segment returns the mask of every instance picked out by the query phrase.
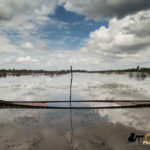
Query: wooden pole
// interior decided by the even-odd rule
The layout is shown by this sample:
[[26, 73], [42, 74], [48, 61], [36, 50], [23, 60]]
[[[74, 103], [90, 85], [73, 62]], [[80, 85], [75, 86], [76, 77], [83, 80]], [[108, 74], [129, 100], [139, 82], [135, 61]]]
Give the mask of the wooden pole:
[[71, 75], [70, 88], [70, 105], [71, 107], [72, 94], [72, 82], [73, 78], [72, 69], [72, 65], [70, 68]]
[[73, 78], [72, 69], [72, 65], [70, 68], [71, 75], [70, 88], [70, 121], [71, 135], [70, 134], [71, 138], [70, 141], [72, 146], [73, 140], [73, 130], [72, 117], [72, 108], [71, 110], [72, 106], [71, 104], [72, 98], [72, 82]]

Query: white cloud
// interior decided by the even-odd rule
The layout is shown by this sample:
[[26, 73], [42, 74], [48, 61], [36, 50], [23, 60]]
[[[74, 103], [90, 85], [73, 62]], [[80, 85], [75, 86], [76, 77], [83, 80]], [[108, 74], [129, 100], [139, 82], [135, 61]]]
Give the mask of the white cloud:
[[10, 41], [7, 36], [3, 35], [0, 35], [0, 54], [6, 54], [13, 53], [17, 53], [18, 51], [18, 47], [10, 42]]
[[109, 23], [109, 28], [103, 27], [101, 27], [95, 31], [90, 33], [89, 40], [87, 41], [87, 45], [80, 50], [86, 53], [98, 55], [100, 60], [100, 63], [104, 63], [108, 64], [111, 63], [110, 66], [114, 67], [119, 66], [118, 68], [122, 65], [129, 63], [128, 65], [129, 67], [132, 63], [136, 65], [136, 64], [148, 61], [150, 54], [149, 50], [150, 48], [150, 34], [148, 26], [148, 23], [150, 26], [150, 11], [143, 11], [133, 15], [131, 15], [119, 20], [115, 18], [111, 19]]
[[33, 49], [34, 48], [32, 44], [33, 43], [27, 42], [25, 44], [24, 42], [21, 46], [22, 48], [27, 49]]
[[14, 17], [21, 16], [19, 15], [26, 14], [34, 14], [32, 13], [39, 15], [43, 15], [51, 13], [55, 12], [54, 11], [55, 5], [56, 5], [58, 1], [52, 0], [53, 1], [47, 0], [31, 0], [33, 1], [29, 0], [0, 0], [0, 9], [1, 7], [0, 16], [1, 16], [0, 18], [1, 20], [5, 19], [3, 20], [8, 20]]
[[41, 32], [41, 29], [45, 27], [48, 24], [53, 26], [57, 26], [62, 29], [62, 28], [67, 25], [63, 23], [50, 18], [48, 15], [53, 14], [57, 5], [61, 5], [63, 2], [63, 0], [31, 0], [10, 0], [4, 1], [6, 0], [0, 0], [0, 29], [1, 33], [0, 37], [1, 41], [1, 45], [0, 52], [14, 53], [20, 53], [25, 51], [28, 49], [45, 50], [47, 50], [49, 47], [47, 43], [47, 40], [41, 39], [42, 36], [47, 36], [45, 32], [45, 34]]
[[[142, 49], [150, 45], [150, 34], [148, 34], [148, 31], [145, 35], [141, 33], [143, 28], [146, 28], [147, 32], [149, 29], [147, 29], [147, 22], [149, 22], [150, 24], [150, 11], [145, 12], [145, 11], [141, 12], [137, 13], [139, 14], [128, 16], [120, 20], [116, 19], [115, 18], [110, 20], [109, 24], [109, 28], [103, 27], [101, 27], [95, 31], [90, 33], [90, 37], [88, 41], [88, 47], [98, 52], [107, 52], [107, 51], [111, 53], [136, 53], [137, 51], [144, 50]], [[137, 23], [141, 25], [141, 27], [136, 27]], [[146, 18], [145, 21], [144, 21], [140, 18]], [[134, 30], [133, 29], [132, 31], [133, 27], [135, 27]], [[139, 35], [142, 34], [142, 36]]]
[[35, 63], [39, 61], [36, 59], [31, 58], [31, 56], [24, 56], [26, 57], [21, 57], [17, 58], [16, 62], [27, 63]]
[[[96, 19], [105, 18], [111, 18], [109, 21], [109, 28], [101, 27], [93, 32], [90, 33], [89, 38], [84, 44], [84, 46], [77, 50], [61, 50], [53, 51], [49, 48], [51, 43], [56, 45], [61, 42], [63, 46], [63, 41], [52, 41], [47, 38], [43, 39], [41, 37], [49, 36], [45, 33], [43, 34], [41, 30], [48, 24], [56, 27], [59, 29], [67, 29], [67, 23], [57, 21], [49, 17], [48, 14], [53, 14], [57, 5], [63, 4], [66, 0], [32, 0], [0, 0], [0, 28], [1, 32], [0, 37], [0, 67], [15, 68], [25, 68], [48, 69], [66, 69], [72, 64], [74, 68], [85, 69], [98, 70], [100, 69], [128, 67], [132, 65], [148, 64], [150, 56], [149, 47], [150, 49], [150, 11], [144, 11], [149, 8], [150, 2], [146, 0], [133, 0], [132, 2], [128, 0], [90, 0], [86, 1], [78, 0], [75, 1], [71, 0], [67, 0], [64, 6], [67, 10], [82, 14], [89, 18]], [[71, 37], [64, 36], [66, 39]], [[124, 7], [125, 11], [122, 10]]]

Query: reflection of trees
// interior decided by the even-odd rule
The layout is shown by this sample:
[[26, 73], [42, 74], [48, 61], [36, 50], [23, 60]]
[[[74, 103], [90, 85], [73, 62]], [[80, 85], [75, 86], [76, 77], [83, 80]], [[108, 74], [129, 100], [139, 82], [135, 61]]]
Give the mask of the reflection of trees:
[[10, 76], [16, 76], [31, 75], [46, 75], [52, 77], [61, 75], [70, 73], [70, 70], [66, 70], [54, 71], [38, 70], [28, 70], [24, 69], [20, 70], [12, 69], [13, 70], [9, 69], [7, 70], [3, 69], [1, 70], [0, 71], [0, 77], [6, 77], [7, 75]]
[[[15, 69], [1, 69], [0, 72], [0, 77], [6, 77], [8, 75], [14, 76], [31, 75], [46, 75], [52, 77], [61, 75], [70, 73], [70, 70], [63, 70], [55, 71], [39, 70], [35, 70], [19, 69], [21, 70]], [[130, 73], [129, 77], [133, 78], [132, 77], [132, 73], [139, 73], [136, 78], [139, 80], [143, 80], [148, 76], [150, 76], [150, 68], [146, 68], [138, 66], [135, 68], [125, 69], [119, 70], [121, 69], [115, 70], [108, 70], [94, 71], [78, 70], [72, 70], [72, 72], [81, 73], [93, 73], [110, 74], [114, 73], [119, 74], [125, 74]]]
[[147, 74], [143, 72], [135, 72], [137, 73], [133, 72], [131, 72], [127, 75], [129, 75], [129, 78], [134, 78], [138, 80], [138, 81], [145, 80], [145, 79], [147, 76]]
[[0, 77], [6, 77], [8, 75], [5, 73], [0, 73]]

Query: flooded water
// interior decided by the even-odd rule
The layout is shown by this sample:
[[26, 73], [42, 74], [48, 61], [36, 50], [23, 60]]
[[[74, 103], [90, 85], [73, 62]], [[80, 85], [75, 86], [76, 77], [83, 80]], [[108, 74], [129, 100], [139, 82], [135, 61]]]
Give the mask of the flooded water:
[[[137, 145], [127, 145], [127, 140], [131, 132], [138, 134], [144, 134], [150, 131], [150, 118], [149, 116], [150, 112], [149, 108], [140, 108], [140, 109], [94, 110], [73, 110], [71, 113], [70, 110], [34, 110], [30, 109], [26, 110], [22, 109], [0, 109], [0, 149], [9, 150], [58, 150], [76, 149], [83, 150], [97, 150], [101, 149], [108, 150], [145, 149], [149, 149], [149, 146]], [[126, 74], [119, 75], [115, 74], [99, 74], [77, 73], [73, 73], [72, 100], [122, 100], [150, 100], [150, 78], [148, 77], [144, 79], [134, 78]], [[70, 74], [65, 75], [56, 76], [52, 77], [48, 76], [27, 76], [13, 77], [9, 76], [5, 78], [0, 78], [0, 100], [32, 101], [60, 100], [69, 100]], [[114, 105], [116, 104], [98, 103], [76, 103], [71, 106], [103, 106]], [[54, 104], [57, 106], [69, 106], [69, 104]]]

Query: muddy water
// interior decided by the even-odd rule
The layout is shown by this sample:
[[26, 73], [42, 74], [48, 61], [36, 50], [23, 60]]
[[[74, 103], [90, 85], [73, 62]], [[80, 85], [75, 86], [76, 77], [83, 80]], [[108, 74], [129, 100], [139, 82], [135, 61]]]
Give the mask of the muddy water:
[[[142, 135], [149, 131], [150, 119], [149, 114], [150, 112], [148, 108], [147, 109], [117, 110], [97, 110], [93, 111], [89, 110], [73, 110], [70, 114], [70, 110], [16, 110], [0, 109], [0, 149], [9, 150], [45, 150], [56, 149], [65, 150], [69, 149], [90, 150], [97, 150], [101, 149], [108, 150], [145, 149], [149, 149], [149, 146], [137, 145], [127, 145], [127, 140], [131, 132]], [[134, 100], [141, 99], [149, 99], [150, 95], [149, 93], [150, 79], [148, 78], [144, 80], [131, 79], [128, 75], [102, 75], [96, 74], [92, 75], [86, 74], [74, 74], [73, 85], [73, 95], [72, 99], [105, 99], [106, 101], [112, 99], [129, 99]], [[63, 75], [55, 78], [45, 76], [37, 77], [26, 76], [18, 77], [9, 77], [0, 79], [0, 99], [13, 100], [52, 100], [60, 100], [69, 98], [69, 91], [70, 75]], [[89, 104], [73, 104], [75, 105], [98, 106], [109, 104], [87, 103]]]

